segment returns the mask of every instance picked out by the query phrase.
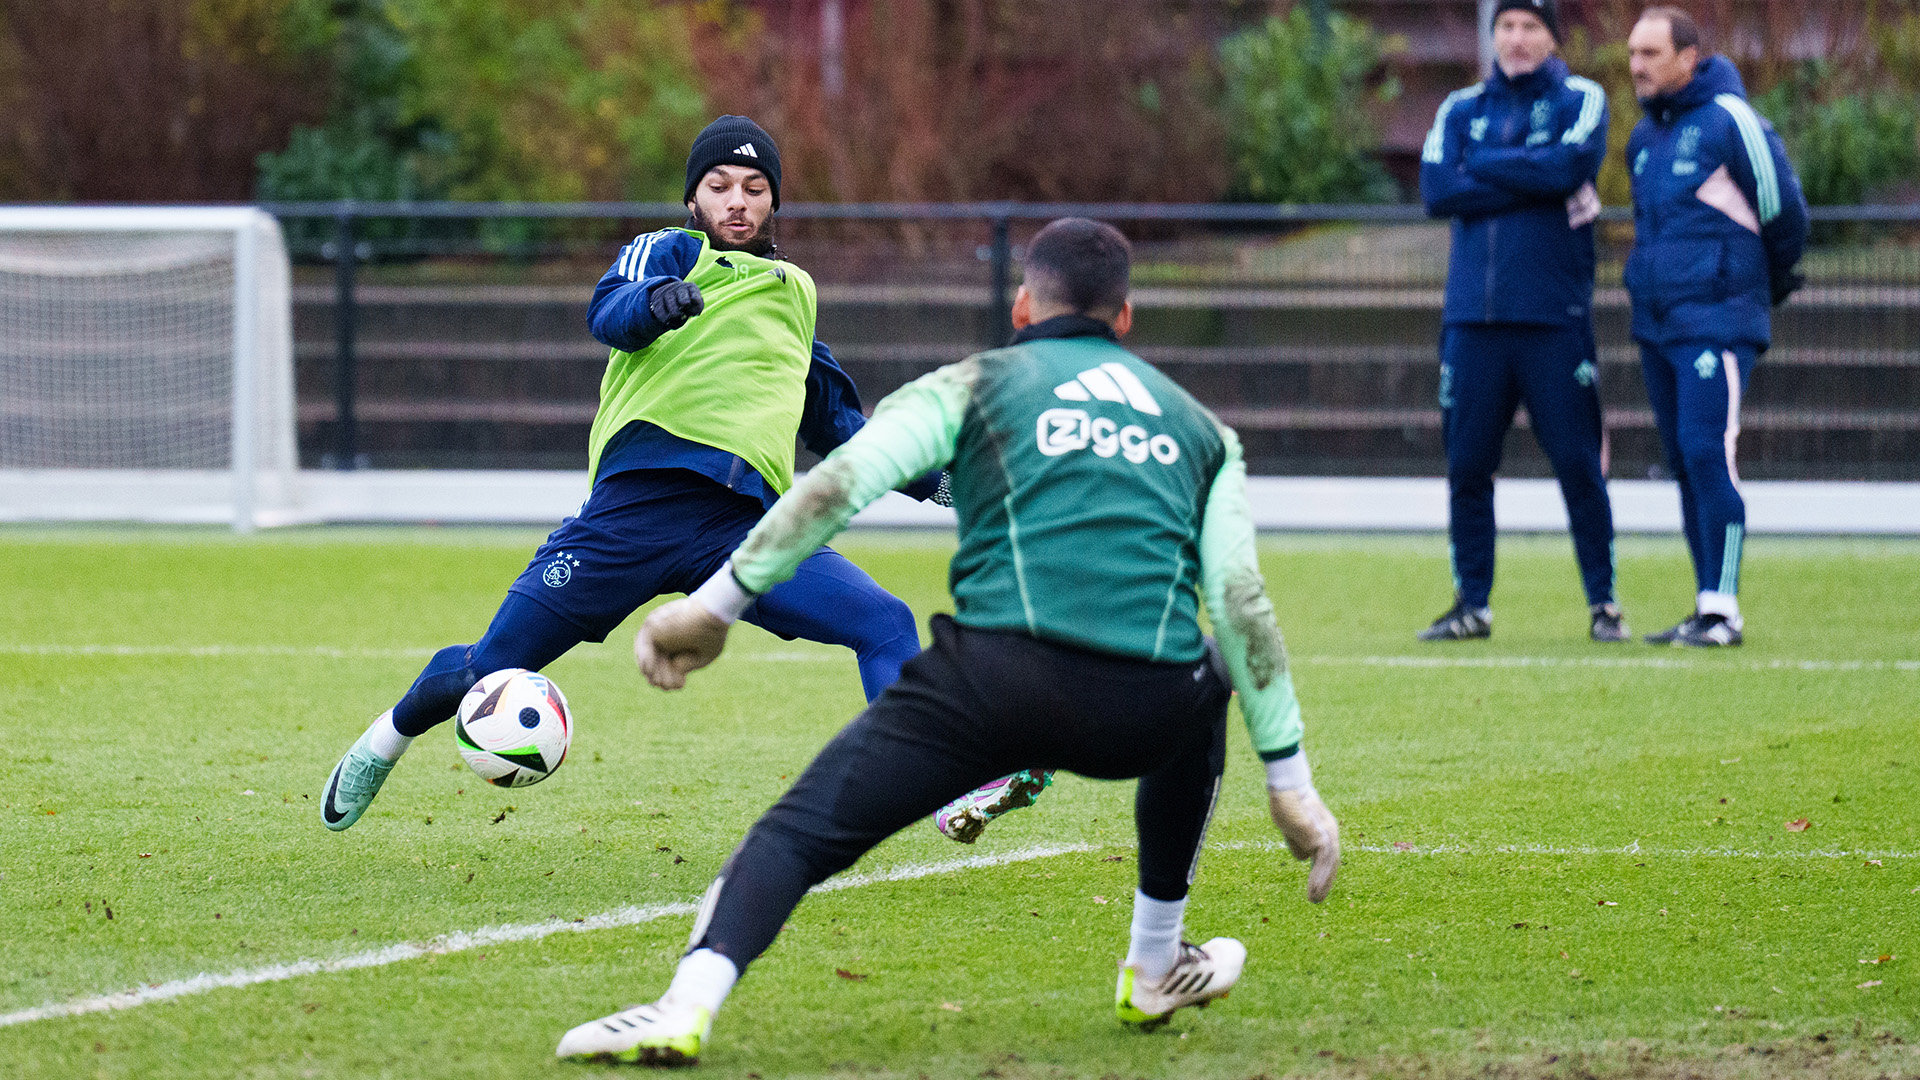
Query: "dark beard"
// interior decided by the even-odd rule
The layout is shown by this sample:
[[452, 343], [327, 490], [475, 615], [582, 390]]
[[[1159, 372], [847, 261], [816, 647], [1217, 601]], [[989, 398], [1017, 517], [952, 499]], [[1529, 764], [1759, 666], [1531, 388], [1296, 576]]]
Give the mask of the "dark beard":
[[692, 209], [688, 227], [702, 231], [708, 238], [710, 246], [716, 250], [735, 250], [758, 256], [774, 258], [778, 257], [774, 236], [774, 215], [770, 213], [756, 233], [745, 241], [737, 244], [722, 239], [717, 230], [697, 206]]

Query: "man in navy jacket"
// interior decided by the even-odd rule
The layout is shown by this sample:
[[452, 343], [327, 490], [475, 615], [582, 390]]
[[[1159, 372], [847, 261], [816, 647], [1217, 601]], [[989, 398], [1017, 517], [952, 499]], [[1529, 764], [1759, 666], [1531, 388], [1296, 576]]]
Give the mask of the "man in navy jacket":
[[1699, 26], [1678, 8], [1654, 7], [1645, 11], [1628, 39], [1634, 88], [1645, 111], [1628, 144], [1637, 238], [1624, 274], [1632, 302], [1632, 336], [1641, 348], [1644, 377], [1669, 468], [1678, 481], [1685, 534], [1696, 573], [1697, 608], [1686, 620], [1646, 640], [1685, 646], [1739, 645], [1743, 627], [1737, 597], [1745, 519], [1734, 460], [1740, 401], [1755, 361], [1770, 345], [1770, 307], [1783, 301], [1802, 281], [1795, 269], [1808, 237], [1808, 214], [1802, 191], [1777, 134], [1748, 104], [1739, 74], [1725, 57], [1701, 56]]
[[1418, 635], [1423, 640], [1458, 640], [1490, 636], [1495, 537], [1493, 478], [1518, 405], [1524, 401], [1535, 435], [1559, 479], [1589, 610], [1589, 633], [1595, 641], [1625, 641], [1629, 634], [1614, 595], [1613, 524], [1605, 477], [1603, 431], [1591, 315], [1595, 268], [1593, 226], [1600, 207], [1593, 184], [1605, 155], [1608, 107], [1602, 86], [1574, 75], [1557, 55], [1558, 23], [1555, 0], [1499, 0], [1492, 27], [1498, 62], [1487, 80], [1451, 94], [1441, 106], [1422, 153], [1421, 188], [1428, 213], [1454, 219], [1441, 348], [1440, 395], [1450, 494], [1450, 536], [1456, 591], [1454, 606]]

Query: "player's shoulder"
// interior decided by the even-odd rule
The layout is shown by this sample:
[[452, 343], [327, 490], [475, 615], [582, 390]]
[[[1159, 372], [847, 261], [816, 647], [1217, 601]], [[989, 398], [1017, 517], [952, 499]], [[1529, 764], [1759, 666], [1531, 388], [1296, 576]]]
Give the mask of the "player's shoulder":
[[1447, 94], [1436, 111], [1437, 118], [1444, 119], [1467, 111], [1486, 93], [1486, 85], [1483, 80], [1455, 90]]
[[1583, 105], [1592, 102], [1603, 108], [1607, 103], [1607, 92], [1605, 87], [1596, 81], [1581, 75], [1569, 73], [1562, 78], [1561, 89], [1563, 95], [1576, 100]]
[[706, 246], [705, 238], [701, 234], [678, 227], [670, 227], [653, 232], [640, 234], [623, 247], [615, 265], [615, 272], [633, 281], [660, 275], [682, 276], [696, 264]]

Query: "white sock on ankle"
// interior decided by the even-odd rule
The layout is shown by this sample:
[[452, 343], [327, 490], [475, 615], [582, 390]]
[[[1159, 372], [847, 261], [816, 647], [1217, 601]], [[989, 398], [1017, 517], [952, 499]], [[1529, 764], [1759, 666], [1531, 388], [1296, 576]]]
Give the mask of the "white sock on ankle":
[[370, 729], [369, 747], [377, 754], [389, 761], [396, 761], [405, 752], [412, 742], [414, 738], [400, 734], [394, 726], [391, 708], [376, 719]]
[[1153, 899], [1136, 890], [1131, 929], [1130, 945], [1125, 964], [1136, 969], [1144, 978], [1156, 980], [1166, 975], [1177, 962], [1183, 915], [1187, 900], [1165, 901]]
[[684, 956], [678, 966], [665, 996], [681, 1003], [705, 1008], [712, 1012], [717, 1011], [739, 977], [739, 971], [731, 959], [710, 949], [698, 949]]

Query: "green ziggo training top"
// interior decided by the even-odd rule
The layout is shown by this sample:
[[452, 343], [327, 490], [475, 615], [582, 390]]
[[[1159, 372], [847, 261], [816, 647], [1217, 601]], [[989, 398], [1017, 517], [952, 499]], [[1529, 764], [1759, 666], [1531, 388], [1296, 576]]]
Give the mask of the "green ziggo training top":
[[736, 251], [715, 252], [702, 233], [682, 229], [700, 239], [701, 251], [686, 279], [698, 285], [706, 305], [702, 314], [635, 353], [613, 349], [601, 388], [601, 404], [590, 431], [588, 476], [596, 476], [600, 457], [610, 438], [636, 420], [646, 420], [677, 436], [739, 455], [778, 492], [791, 487], [795, 432], [804, 406], [816, 317], [816, 289], [810, 275], [792, 264]]
[[759, 594], [790, 578], [799, 563], [844, 526], [857, 511], [900, 483], [949, 462], [960, 541], [949, 572], [958, 623], [979, 629], [1014, 630], [1088, 649], [1146, 660], [1190, 663], [1204, 654], [1197, 593], [1202, 591], [1257, 751], [1268, 760], [1293, 752], [1303, 731], [1282, 641], [1258, 566], [1238, 437], [1175, 383], [1116, 343], [1103, 323], [1069, 315], [1028, 330], [1053, 335], [978, 354], [928, 374], [881, 400], [867, 426], [826, 458], [772, 508], [732, 556], [733, 575], [744, 588]]

